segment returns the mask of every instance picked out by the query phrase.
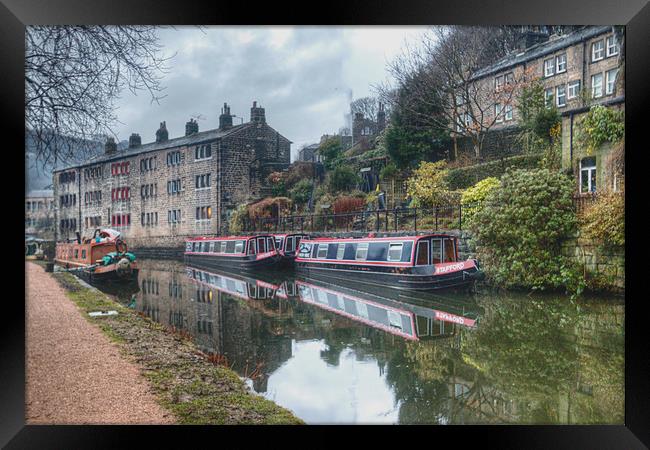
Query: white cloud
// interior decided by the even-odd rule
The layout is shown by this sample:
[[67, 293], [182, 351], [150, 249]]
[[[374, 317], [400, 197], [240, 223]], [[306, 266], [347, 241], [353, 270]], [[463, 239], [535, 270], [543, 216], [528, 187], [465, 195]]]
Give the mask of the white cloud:
[[198, 121], [201, 130], [216, 128], [221, 106], [228, 101], [232, 112], [248, 121], [252, 102], [256, 100], [265, 108], [268, 123], [293, 142], [292, 149], [294, 156], [302, 145], [317, 142], [322, 134], [336, 132], [343, 124], [350, 89], [356, 98], [373, 94], [369, 86], [387, 79], [386, 62], [398, 54], [405, 39], [414, 39], [425, 29], [421, 27], [333, 27], [313, 26], [291, 27], [208, 27], [200, 28], [194, 27], [180, 27], [162, 30], [161, 39], [167, 54], [175, 54], [170, 73], [164, 77], [167, 96], [158, 103], [151, 103], [149, 96], [141, 91], [137, 97], [126, 91], [118, 102], [118, 117], [122, 124], [117, 128], [119, 139], [127, 139], [132, 132], [140, 133], [145, 143], [153, 140], [160, 122], [165, 120], [171, 137], [183, 135], [185, 122], [193, 115], [200, 114], [207, 119]]

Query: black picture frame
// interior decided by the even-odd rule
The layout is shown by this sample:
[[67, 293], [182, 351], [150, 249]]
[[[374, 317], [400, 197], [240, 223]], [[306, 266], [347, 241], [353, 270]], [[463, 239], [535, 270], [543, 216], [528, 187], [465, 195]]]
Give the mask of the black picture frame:
[[[372, 434], [380, 438], [386, 434], [399, 433], [402, 440], [415, 431], [426, 443], [444, 437], [463, 444], [473, 443], [496, 448], [645, 448], [650, 444], [648, 334], [642, 309], [645, 298], [640, 289], [644, 261], [640, 238], [644, 208], [633, 205], [643, 196], [641, 155], [647, 146], [642, 142], [649, 95], [650, 4], [643, 0], [616, 2], [605, 0], [572, 0], [530, 1], [500, 0], [434, 3], [426, 0], [376, 1], [331, 1], [321, 4], [282, 4], [267, 2], [248, 5], [234, 2], [179, 2], [171, 0], [144, 1], [106, 0], [92, 2], [85, 0], [2, 0], [0, 7], [1, 40], [0, 103], [5, 134], [3, 154], [5, 165], [5, 260], [10, 262], [4, 270], [20, 272], [22, 223], [15, 212], [23, 210], [24, 205], [18, 189], [11, 189], [11, 168], [24, 165], [20, 149], [24, 147], [24, 26], [34, 24], [256, 24], [390, 25], [459, 24], [604, 24], [626, 25], [626, 142], [631, 151], [626, 152], [626, 274], [626, 313], [625, 426], [518, 426], [372, 427]], [[12, 296], [5, 292], [0, 347], [0, 444], [9, 448], [129, 447], [136, 434], [150, 444], [167, 444], [173, 435], [187, 443], [195, 442], [197, 436], [212, 439], [216, 433], [220, 443], [242, 431], [248, 437], [261, 432], [278, 435], [283, 445], [291, 433], [301, 432], [278, 427], [46, 426], [24, 426], [25, 341], [24, 282]], [[308, 432], [323, 433], [323, 444], [331, 434], [329, 428], [311, 427]], [[7, 272], [4, 283], [12, 286], [12, 275]]]

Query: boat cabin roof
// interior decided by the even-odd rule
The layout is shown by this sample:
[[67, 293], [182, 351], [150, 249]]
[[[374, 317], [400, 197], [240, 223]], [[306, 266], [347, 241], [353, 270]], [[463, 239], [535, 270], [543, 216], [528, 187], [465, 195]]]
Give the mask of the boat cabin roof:
[[456, 239], [456, 236], [442, 233], [436, 233], [438, 234], [433, 234], [417, 236], [404, 236], [382, 237], [372, 237], [350, 238], [323, 237], [306, 239], [308, 241], [312, 241], [316, 243], [323, 242], [370, 242], [381, 241], [385, 242], [392, 241], [415, 241], [427, 238], [449, 238]]
[[275, 237], [270, 234], [258, 234], [260, 235], [238, 236], [216, 236], [212, 237], [208, 236], [202, 236], [191, 238], [189, 238], [185, 241], [217, 241], [240, 240], [247, 240], [254, 239], [262, 237]]

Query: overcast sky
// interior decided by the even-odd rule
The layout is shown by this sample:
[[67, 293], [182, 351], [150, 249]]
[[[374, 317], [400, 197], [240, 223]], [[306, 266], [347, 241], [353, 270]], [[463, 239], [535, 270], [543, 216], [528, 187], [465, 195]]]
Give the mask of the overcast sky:
[[[218, 128], [218, 115], [225, 101], [231, 106], [231, 113], [249, 121], [252, 102], [256, 100], [266, 109], [267, 122], [292, 142], [292, 161], [302, 145], [318, 142], [322, 134], [337, 132], [344, 124], [344, 115], [348, 110], [350, 93], [354, 99], [374, 94], [370, 86], [389, 79], [385, 64], [398, 54], [405, 43], [415, 41], [425, 28], [417, 27], [229, 27], [184, 27], [162, 30], [160, 34], [167, 55], [177, 52], [171, 63], [171, 70], [164, 80], [167, 96], [157, 104], [151, 104], [149, 95], [143, 92], [136, 96], [124, 91], [118, 105], [117, 116], [122, 123], [116, 129], [120, 140], [126, 140], [132, 132], [140, 133], [143, 143], [153, 141], [160, 122], [165, 120], [170, 138], [184, 135], [185, 122], [192, 116], [201, 115], [203, 119], [198, 120], [200, 130]], [[240, 123], [240, 119], [234, 118], [234, 124]]]

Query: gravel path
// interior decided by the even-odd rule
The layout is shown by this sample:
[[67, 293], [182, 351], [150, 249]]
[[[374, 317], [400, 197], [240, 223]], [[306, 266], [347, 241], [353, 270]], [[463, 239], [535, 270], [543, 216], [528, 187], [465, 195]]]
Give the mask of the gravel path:
[[109, 340], [99, 329], [87, 321], [59, 285], [42, 267], [32, 263], [26, 263], [26, 424], [162, 424], [175, 423], [173, 416], [155, 401], [153, 393], [136, 365], [126, 360], [119, 352], [117, 345]]

